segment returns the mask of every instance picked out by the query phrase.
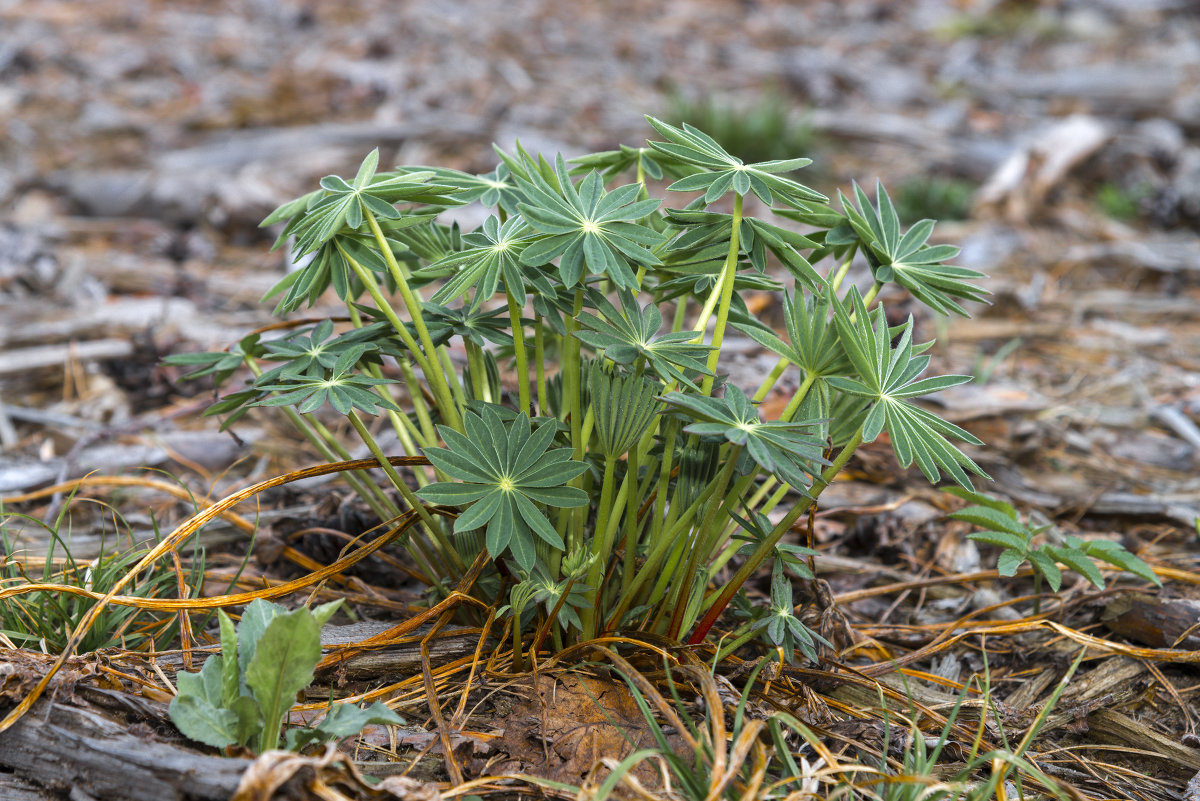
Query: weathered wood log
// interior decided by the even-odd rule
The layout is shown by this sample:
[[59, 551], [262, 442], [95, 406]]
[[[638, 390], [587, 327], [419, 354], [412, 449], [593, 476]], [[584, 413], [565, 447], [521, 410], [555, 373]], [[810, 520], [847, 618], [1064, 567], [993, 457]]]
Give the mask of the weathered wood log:
[[[1200, 601], [1189, 599], [1161, 599], [1142, 593], [1126, 593], [1116, 597], [1109, 602], [1102, 616], [1102, 621], [1109, 630], [1135, 642], [1155, 648], [1180, 648], [1192, 650], [1200, 647], [1200, 638], [1193, 627], [1200, 623]], [[1186, 633], [1181, 642], [1176, 642]]]
[[130, 801], [224, 801], [232, 796], [251, 760], [205, 755], [184, 746], [157, 740], [147, 726], [135, 734], [129, 726], [95, 710], [42, 699], [10, 729], [0, 735], [0, 797], [27, 800], [71, 798], [123, 799]]

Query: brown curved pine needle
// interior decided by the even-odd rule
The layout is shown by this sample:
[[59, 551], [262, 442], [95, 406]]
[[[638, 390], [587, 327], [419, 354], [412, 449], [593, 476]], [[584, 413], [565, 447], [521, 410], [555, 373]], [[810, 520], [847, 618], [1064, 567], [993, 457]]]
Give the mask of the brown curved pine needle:
[[[0, 498], [0, 504], [6, 504], [30, 501], [62, 493], [68, 493], [84, 487], [140, 487], [159, 491], [187, 502], [194, 502], [205, 508], [211, 508], [218, 503], [204, 497], [195, 495], [179, 485], [158, 479], [130, 476], [104, 476], [92, 475], [26, 493]], [[236, 527], [248, 533], [253, 533], [258, 526], [226, 508], [222, 510], [221, 516]]]
[[990, 636], [1031, 632], [1041, 629], [1049, 629], [1077, 643], [1102, 653], [1162, 662], [1192, 664], [1200, 663], [1200, 650], [1138, 648], [1091, 636], [1050, 620], [1035, 620], [985, 628], [976, 628], [960, 631], [945, 639], [897, 658], [889, 663], [881, 663], [859, 668], [862, 674], [868, 676], [884, 675], [904, 666], [936, 654], [969, 637], [983, 635]]

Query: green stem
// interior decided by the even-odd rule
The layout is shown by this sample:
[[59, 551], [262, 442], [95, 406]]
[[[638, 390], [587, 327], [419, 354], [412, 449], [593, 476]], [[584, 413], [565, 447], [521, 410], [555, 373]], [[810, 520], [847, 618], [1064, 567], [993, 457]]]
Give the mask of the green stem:
[[775, 385], [791, 362], [785, 357], [780, 357], [762, 384], [753, 396], [752, 401], [756, 403], [761, 402]]
[[869, 308], [879, 292], [883, 284], [877, 280], [863, 298], [864, 307], [865, 306]]
[[545, 368], [545, 353], [544, 328], [542, 316], [535, 312], [534, 325], [535, 365], [538, 413], [543, 416], [548, 414], [547, 378]]
[[587, 598], [590, 603], [581, 610], [581, 620], [585, 639], [593, 639], [596, 635], [596, 612], [600, 598], [600, 581], [608, 565], [612, 544], [607, 535], [608, 524], [612, 511], [612, 497], [615, 485], [616, 456], [607, 456], [605, 462], [600, 499], [597, 509], [596, 527], [593, 535], [591, 552], [593, 559], [587, 575]]
[[850, 268], [857, 248], [851, 247], [844, 259], [835, 273], [829, 281], [830, 288], [835, 291], [839, 289]]
[[422, 347], [427, 355], [431, 370], [427, 376], [443, 417], [452, 428], [461, 431], [462, 425], [459, 410], [453, 399], [447, 378], [437, 357], [437, 352], [423, 317], [420, 302], [408, 284], [407, 277], [397, 261], [374, 215], [364, 208], [366, 220], [373, 234], [399, 292], [408, 310]]
[[680, 426], [676, 418], [667, 418], [662, 460], [659, 466], [659, 475], [656, 487], [656, 493], [648, 540], [651, 546], [660, 538], [663, 529], [670, 477], [673, 467], [673, 457], [675, 450], [675, 444]]
[[473, 396], [476, 400], [485, 401], [492, 400], [488, 395], [486, 369], [481, 347], [477, 344], [468, 339], [463, 339], [467, 355]]
[[761, 564], [791, 527], [829, 485], [843, 468], [862, 441], [863, 432], [860, 428], [831, 464], [814, 483], [809, 497], [800, 499], [767, 537], [759, 544], [717, 596], [707, 607], [707, 611], [688, 640], [689, 645], [702, 642], [717, 619], [740, 588]]
[[742, 221], [743, 195], [735, 195], [729, 251], [723, 269], [721, 281], [710, 296], [696, 326], [701, 335], [707, 326], [708, 318], [711, 314], [711, 303], [717, 296], [719, 288], [719, 304], [717, 308], [717, 318], [711, 342], [712, 349], [708, 355], [707, 367], [713, 374], [705, 377], [701, 385], [702, 395], [709, 395], [715, 380], [715, 373], [728, 320], [736, 276], [739, 251], [740, 226]]
[[632, 488], [626, 496], [624, 557], [622, 569], [622, 592], [627, 591], [631, 584], [636, 563], [636, 556], [638, 545], [639, 522], [637, 517], [638, 503], [644, 495], [638, 482], [639, 462], [638, 448], [628, 452], [626, 480], [632, 482]]
[[[578, 318], [582, 311], [584, 296], [583, 287], [575, 289], [572, 316], [565, 321], [566, 333], [560, 349], [562, 356], [561, 368], [562, 374], [562, 402], [569, 410], [569, 422], [573, 456], [576, 461], [583, 461], [587, 444], [583, 441], [583, 416], [581, 406], [581, 341], [573, 335], [579, 328]], [[571, 521], [567, 541], [569, 552], [582, 546], [585, 507], [566, 511]], [[571, 486], [582, 488], [583, 482], [581, 476], [572, 480]]]
[[351, 409], [347, 417], [393, 485], [418, 516], [427, 529], [440, 556], [450, 565], [452, 570], [463, 573], [466, 569], [453, 545], [445, 536], [440, 527], [389, 461], [355, 409]]
[[526, 414], [531, 414], [531, 396], [529, 383], [528, 364], [522, 320], [522, 310], [518, 305], [515, 296], [506, 288], [506, 298], [514, 344], [515, 367], [517, 375], [519, 406], [520, 411]]
[[686, 312], [688, 300], [688, 296], [685, 294], [677, 298], [672, 321], [671, 333], [678, 333], [682, 331], [686, 320]]
[[[298, 417], [305, 420], [318, 436], [328, 443], [328, 447], [321, 450], [329, 461], [341, 460], [346, 461], [351, 460], [352, 456], [349, 452], [325, 425], [315, 418], [301, 416], [292, 409], [292, 413]], [[389, 511], [388, 515], [380, 516], [384, 521], [400, 516], [401, 511], [388, 497], [384, 491], [372, 481], [366, 480], [365, 485], [370, 488], [371, 494], [385, 504]], [[351, 474], [347, 474], [348, 481]]]
[[788, 422], [792, 421], [794, 416], [808, 393], [815, 382], [817, 376], [813, 373], [807, 373], [801, 384], [781, 414], [780, 420]]
[[[398, 439], [407, 454], [414, 455], [421, 454], [412, 436], [420, 436], [407, 416], [393, 409], [386, 409], [389, 420]], [[352, 304], [347, 304], [348, 313], [355, 328], [361, 329], [363, 325], [360, 312], [357, 307]], [[387, 387], [381, 384], [374, 387], [376, 393], [390, 404], [394, 402]], [[367, 372], [374, 378], [379, 379], [383, 377], [381, 366], [375, 363], [366, 365]], [[419, 484], [424, 485], [427, 479], [424, 471], [414, 471], [414, 475], [417, 479]]]
[[667, 569], [659, 573], [659, 566], [673, 547], [682, 547], [686, 538], [687, 528], [699, 510], [707, 502], [716, 484], [710, 483], [679, 516], [675, 522], [655, 539], [651, 540], [646, 560], [634, 578], [628, 591], [624, 591], [618, 607], [610, 619], [619, 619], [633, 604], [643, 586], [652, 578], [657, 579], [656, 583], [652, 584], [651, 599], [658, 598], [661, 591], [673, 578], [673, 569]]
[[[337, 440], [321, 425], [317, 423], [318, 428], [310, 424], [307, 418], [297, 412], [294, 408], [285, 406], [280, 408], [289, 421], [318, 451], [328, 462], [350, 459], [349, 455]], [[375, 484], [352, 472], [346, 472], [345, 477], [346, 481], [356, 493], [381, 520], [389, 520], [399, 516], [401, 512]], [[252, 358], [248, 356], [243, 361], [256, 377], [262, 375], [262, 370]]]
[[459, 378], [458, 371], [451, 358], [449, 352], [444, 349], [439, 349], [439, 356], [441, 365], [450, 387], [451, 393], [461, 409], [466, 407], [466, 397], [462, 382]]
[[676, 638], [681, 630], [687, 605], [686, 601], [690, 596], [691, 577], [695, 575], [699, 568], [701, 560], [707, 560], [709, 552], [715, 546], [713, 529], [719, 534], [724, 528], [724, 519], [720, 514], [720, 509], [724, 507], [722, 500], [742, 450], [741, 446], [733, 445], [725, 456], [724, 466], [714, 482], [715, 488], [711, 494], [708, 506], [710, 513], [703, 516], [700, 525], [695, 529], [694, 540], [682, 577], [673, 586], [671, 598], [672, 616], [668, 635]]
[[439, 440], [423, 394], [421, 390], [422, 384], [418, 379], [411, 362], [407, 357], [402, 356], [396, 360], [408, 390], [409, 400], [417, 417], [420, 428], [422, 442], [428, 445], [436, 444]]
[[[437, 560], [432, 559], [420, 536], [410, 536], [409, 541], [413, 547], [410, 552], [416, 562], [419, 569], [434, 582], [440, 593], [441, 589], [439, 577], [442, 571], [437, 571], [433, 567]], [[338, 458], [345, 460], [351, 460], [351, 454], [345, 449], [319, 420], [312, 419], [312, 425], [320, 435], [329, 441]], [[370, 481], [364, 481], [367, 488], [393, 511], [381, 517], [382, 521], [397, 519], [402, 512], [397, 508], [378, 485]], [[347, 481], [350, 481], [351, 475], [347, 473]]]

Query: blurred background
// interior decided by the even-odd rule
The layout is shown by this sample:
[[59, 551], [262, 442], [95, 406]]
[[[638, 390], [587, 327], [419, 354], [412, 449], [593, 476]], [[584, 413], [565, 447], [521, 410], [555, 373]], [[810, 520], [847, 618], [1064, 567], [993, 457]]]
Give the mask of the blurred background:
[[[1200, 349], [1198, 290], [1200, 207], [1200, 7], [1192, 0], [808, 0], [665, 0], [658, 2], [427, 0], [329, 3], [295, 0], [0, 0], [0, 446], [0, 490], [15, 491], [92, 466], [110, 469], [171, 457], [214, 467], [241, 453], [235, 440], [174, 430], [210, 400], [192, 397], [157, 360], [178, 349], [217, 349], [271, 318], [260, 296], [284, 273], [285, 259], [257, 223], [278, 203], [312, 189], [323, 174], [352, 173], [365, 153], [379, 145], [384, 163], [435, 163], [483, 173], [495, 165], [491, 144], [570, 155], [642, 142], [650, 132], [642, 114], [697, 124], [747, 160], [808, 155], [815, 163], [798, 177], [826, 194], [883, 178], [906, 225], [929, 216], [944, 220], [936, 236], [964, 247], [959, 263], [989, 273], [994, 302], [968, 322], [924, 321], [926, 334], [939, 333], [941, 366], [982, 380], [947, 397], [945, 411], [1008, 455], [988, 470], [1033, 501], [1059, 501], [1080, 489], [1078, 474], [1055, 496], [1056, 474], [1021, 462], [1021, 455], [1055, 448], [1103, 479], [1101, 490], [1173, 493], [1193, 502]], [[134, 454], [110, 444], [150, 427], [158, 438]]]

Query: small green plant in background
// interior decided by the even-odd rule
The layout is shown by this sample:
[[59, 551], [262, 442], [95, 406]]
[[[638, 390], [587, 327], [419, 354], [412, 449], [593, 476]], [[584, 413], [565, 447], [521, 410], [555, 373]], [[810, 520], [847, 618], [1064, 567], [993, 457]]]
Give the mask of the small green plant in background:
[[[312, 682], [316, 665], [321, 656], [320, 629], [342, 602], [338, 600], [312, 609], [302, 607], [290, 612], [278, 605], [258, 599], [247, 606], [236, 629], [232, 621], [223, 611], [219, 611], [221, 653], [209, 657], [198, 673], [177, 673], [178, 692], [168, 708], [173, 722], [189, 738], [216, 748], [253, 743], [258, 754], [277, 748], [285, 718], [295, 702], [297, 694]], [[365, 709], [345, 704], [332, 705], [317, 726], [288, 729], [283, 740], [289, 751], [357, 734], [366, 724], [404, 724], [403, 720], [379, 701]]]
[[898, 215], [903, 222], [914, 222], [928, 218], [940, 220], [963, 220], [969, 217], [973, 198], [977, 187], [974, 183], [964, 179], [934, 176], [915, 176], [902, 181], [898, 188], [895, 202]]
[[[967, 315], [961, 303], [985, 299], [978, 272], [951, 265], [957, 248], [929, 243], [935, 222], [924, 219], [905, 231], [884, 187], [830, 199], [788, 176], [811, 163], [805, 157], [746, 162], [699, 128], [648, 118], [657, 140], [573, 159], [498, 150], [498, 168], [478, 176], [438, 167], [404, 166], [382, 173], [372, 152], [352, 180], [329, 176], [316, 191], [280, 206], [264, 224], [283, 224], [277, 245], [292, 240], [295, 255], [312, 257], [271, 291], [281, 315], [315, 304], [330, 290], [345, 305], [345, 322], [297, 322], [271, 342], [252, 334], [227, 351], [171, 358], [224, 386], [242, 365], [250, 375], [208, 410], [234, 421], [253, 407], [277, 408], [327, 460], [347, 459], [348, 449], [326, 422], [343, 417], [388, 477], [387, 490], [359, 475], [351, 485], [383, 520], [414, 511], [420, 522], [404, 536], [410, 554], [436, 597], [445, 597], [482, 552], [490, 560], [471, 590], [485, 605], [503, 609], [517, 649], [548, 639], [555, 649], [622, 629], [699, 643], [760, 567], [790, 558], [784, 539], [860, 446], [886, 434], [901, 466], [918, 465], [931, 482], [945, 476], [967, 489], [983, 472], [954, 442], [981, 442], [913, 401], [969, 380], [968, 376], [928, 376], [930, 342], [914, 342], [912, 320], [890, 326], [878, 296], [886, 285], [908, 293], [938, 313]], [[734, 329], [760, 342], [777, 362], [751, 383], [730, 377], [722, 346]], [[777, 615], [759, 628], [771, 644], [812, 656], [815, 641], [796, 618]], [[746, 291], [770, 292], [784, 311], [787, 330], [776, 331], [752, 316], [742, 296]], [[409, 456], [426, 456], [430, 465], [403, 476], [390, 464], [378, 437], [385, 427]], [[765, 420], [759, 406], [791, 370], [798, 385], [779, 414]], [[465, 203], [480, 203], [491, 216], [467, 233], [443, 215]], [[870, 268], [871, 284], [863, 292], [848, 279], [856, 255]], [[749, 194], [771, 209], [764, 217], [744, 213]], [[673, 176], [662, 197], [652, 196], [650, 179]], [[787, 599], [781, 584], [772, 594], [779, 609]]]
[[1096, 190], [1094, 201], [1096, 206], [1102, 213], [1116, 220], [1127, 221], [1135, 220], [1143, 215], [1143, 204], [1152, 191], [1148, 185], [1142, 184], [1131, 187], [1126, 187], [1114, 182], [1104, 182]]
[[[1083, 576], [1095, 587], [1103, 589], [1106, 582], [1092, 559], [1103, 561], [1161, 587], [1161, 581], [1149, 566], [1118, 543], [1105, 539], [1083, 540], [1077, 537], [1061, 535], [1050, 522], [1034, 523], [1031, 514], [1024, 521], [1011, 504], [982, 493], [966, 491], [961, 488], [946, 488], [947, 492], [969, 501], [971, 505], [951, 514], [950, 518], [967, 522], [983, 530], [967, 535], [970, 539], [996, 546], [1002, 549], [997, 565], [999, 573], [1004, 576], [1013, 576], [1023, 563], [1029, 562], [1034, 570], [1035, 594], [1039, 593], [1043, 578], [1055, 593], [1060, 589], [1062, 582], [1061, 564]], [[1036, 544], [1035, 539], [1040, 537], [1042, 541]]]
[[[74, 557], [62, 530], [69, 527], [70, 501], [66, 502], [52, 525], [26, 515], [7, 513], [0, 522], [0, 545], [4, 546], [0, 566], [0, 588], [7, 589], [35, 583], [80, 588], [102, 596], [146, 554], [146, 548], [112, 549], [104, 536], [109, 530], [104, 517], [100, 517], [101, 537], [98, 556], [88, 561]], [[96, 602], [91, 597], [53, 590], [40, 590], [10, 596], [0, 603], [0, 633], [19, 647], [37, 648], [47, 653], [60, 653], [78, 624]], [[77, 647], [84, 652], [117, 646], [132, 650], [149, 646], [168, 647], [178, 634], [178, 616], [168, 612], [149, 612], [134, 606], [108, 605]], [[124, 593], [144, 599], [174, 597], [180, 577], [186, 586], [198, 591], [203, 581], [205, 560], [202, 552], [197, 552], [182, 578], [164, 564], [151, 565], [135, 577]], [[18, 518], [44, 531], [49, 545], [39, 575], [30, 575], [9, 537], [10, 519]], [[114, 510], [113, 522], [126, 529], [125, 536], [133, 540], [128, 526]]]

